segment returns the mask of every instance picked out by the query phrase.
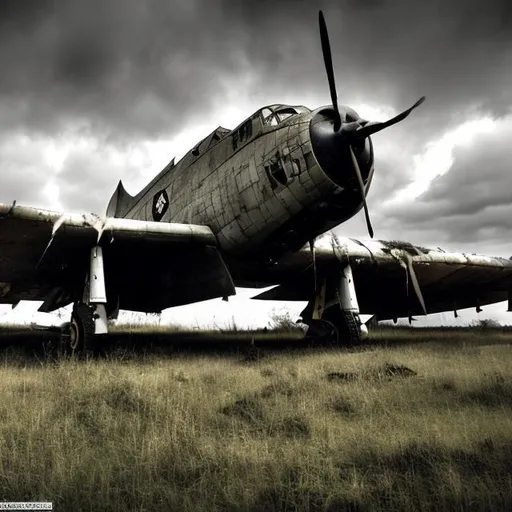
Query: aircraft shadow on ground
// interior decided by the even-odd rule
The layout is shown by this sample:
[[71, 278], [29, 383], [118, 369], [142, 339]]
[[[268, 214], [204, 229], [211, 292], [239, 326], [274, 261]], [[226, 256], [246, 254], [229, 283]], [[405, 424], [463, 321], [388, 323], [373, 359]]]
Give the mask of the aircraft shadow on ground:
[[[97, 357], [104, 358], [156, 356], [171, 357], [177, 354], [235, 356], [244, 361], [256, 361], [270, 353], [330, 351], [362, 351], [385, 347], [390, 348], [422, 344], [441, 349], [446, 348], [454, 350], [472, 345], [479, 346], [500, 343], [510, 344], [512, 340], [512, 333], [503, 334], [497, 331], [491, 333], [477, 332], [473, 329], [459, 330], [439, 330], [424, 331], [384, 331], [384, 335], [371, 336], [359, 345], [350, 347], [336, 346], [331, 342], [319, 339], [305, 339], [300, 331], [293, 331], [288, 333], [267, 331], [180, 331], [176, 330], [152, 332], [141, 331], [123, 332], [113, 332], [101, 339], [101, 349]], [[56, 361], [61, 357], [59, 351], [59, 334], [55, 330], [4, 329], [0, 330], [0, 358], [5, 362], [26, 364], [32, 362], [40, 364], [46, 361]]]
[[[335, 349], [334, 344], [319, 340], [305, 340], [300, 333], [274, 335], [269, 332], [206, 332], [202, 331], [192, 332], [188, 331], [184, 332], [174, 330], [167, 333], [157, 332], [113, 332], [101, 338], [101, 348], [97, 357], [125, 356], [146, 356], [153, 355], [168, 356], [183, 354], [238, 356], [242, 359], [257, 360], [263, 353], [323, 349], [321, 350]], [[0, 358], [5, 360], [9, 358], [39, 361], [58, 358], [59, 334], [51, 330], [19, 330], [21, 331], [0, 332]]]

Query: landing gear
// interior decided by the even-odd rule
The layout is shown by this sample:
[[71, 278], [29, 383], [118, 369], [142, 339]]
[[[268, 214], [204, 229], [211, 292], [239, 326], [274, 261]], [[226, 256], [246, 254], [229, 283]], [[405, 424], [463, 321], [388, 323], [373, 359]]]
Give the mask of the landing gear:
[[306, 339], [331, 343], [343, 346], [351, 346], [359, 344], [368, 331], [359, 319], [359, 309], [350, 265], [346, 265], [343, 270], [340, 279], [337, 283], [328, 282], [324, 279], [320, 288], [301, 314], [303, 322], [309, 326], [306, 335]]
[[334, 324], [329, 321], [321, 319], [311, 319], [308, 324], [308, 329], [306, 333], [306, 339], [308, 340], [315, 341], [320, 340], [329, 342], [337, 345], [339, 342], [339, 334], [337, 329]]
[[60, 339], [61, 353], [83, 357], [89, 355], [93, 355], [98, 352], [100, 335], [108, 333], [106, 307], [107, 303], [103, 263], [103, 256], [101, 247], [97, 246], [91, 249], [90, 270], [85, 285], [82, 300], [75, 302], [70, 322], [61, 327], [61, 335]]
[[61, 352], [66, 355], [74, 355], [81, 356], [94, 355], [96, 352], [96, 341], [94, 315], [94, 308], [84, 303], [76, 303], [74, 307], [70, 322], [66, 323], [61, 329]]
[[335, 328], [337, 332], [337, 342], [339, 345], [348, 346], [356, 345], [360, 343], [363, 337], [359, 315], [351, 311], [343, 310], [337, 305], [333, 305], [324, 312], [323, 318], [332, 324]]

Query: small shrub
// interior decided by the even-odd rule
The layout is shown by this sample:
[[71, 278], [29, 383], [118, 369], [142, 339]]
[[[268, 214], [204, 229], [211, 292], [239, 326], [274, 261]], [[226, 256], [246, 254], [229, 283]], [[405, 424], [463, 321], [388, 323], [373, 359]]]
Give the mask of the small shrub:
[[126, 412], [135, 412], [144, 407], [145, 403], [137, 394], [130, 383], [126, 382], [122, 383], [114, 383], [108, 386], [103, 393], [104, 400], [111, 408]]
[[409, 377], [417, 375], [417, 372], [403, 365], [396, 364], [390, 363], [386, 363], [377, 369], [376, 373], [379, 378], [385, 378], [389, 379], [399, 377]]
[[276, 372], [275, 371], [274, 369], [268, 367], [266, 368], [261, 369], [260, 374], [264, 377], [270, 377], [274, 376]]
[[309, 423], [305, 417], [299, 416], [289, 416], [291, 417], [286, 417], [281, 420], [275, 425], [275, 429], [277, 433], [280, 433], [286, 437], [295, 438], [309, 439], [311, 436], [311, 429]]
[[269, 322], [269, 326], [271, 330], [285, 331], [296, 330], [301, 328], [294, 318], [289, 310], [283, 308], [279, 310], [274, 309], [269, 315], [270, 320]]
[[295, 391], [293, 387], [289, 383], [285, 381], [280, 380], [272, 383], [264, 387], [260, 393], [261, 398], [267, 398], [274, 397], [280, 395], [289, 397], [293, 395]]
[[357, 380], [360, 376], [356, 373], [350, 372], [332, 372], [327, 374], [327, 380], [332, 381], [353, 381]]
[[354, 405], [348, 400], [344, 396], [339, 396], [332, 399], [328, 404], [331, 409], [340, 414], [345, 415], [353, 415], [356, 411]]
[[263, 404], [256, 398], [252, 397], [244, 397], [236, 401], [232, 404], [226, 406], [221, 409], [222, 413], [228, 416], [234, 416], [249, 422], [261, 422], [265, 417]]
[[487, 318], [489, 319], [485, 319], [475, 320], [471, 323], [471, 327], [482, 330], [498, 329], [502, 328], [501, 324], [497, 321], [493, 319]]

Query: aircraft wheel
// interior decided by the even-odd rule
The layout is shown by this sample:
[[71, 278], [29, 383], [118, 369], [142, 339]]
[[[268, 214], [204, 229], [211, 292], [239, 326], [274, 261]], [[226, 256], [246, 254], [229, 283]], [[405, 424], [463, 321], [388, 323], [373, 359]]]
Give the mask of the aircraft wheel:
[[339, 338], [338, 331], [334, 324], [329, 321], [323, 320], [312, 320], [308, 325], [308, 329], [306, 333], [306, 340], [325, 342], [336, 344], [338, 344]]
[[361, 330], [353, 313], [349, 311], [344, 311], [335, 305], [325, 311], [322, 320], [326, 321], [332, 324], [336, 330], [338, 335], [337, 344], [341, 346], [351, 346], [358, 345], [361, 341]]
[[96, 341], [95, 328], [92, 308], [86, 304], [82, 303], [76, 303], [72, 313], [71, 322], [64, 324], [61, 329], [61, 353], [68, 355], [75, 355], [79, 357], [85, 357], [90, 354], [94, 354], [96, 350]]

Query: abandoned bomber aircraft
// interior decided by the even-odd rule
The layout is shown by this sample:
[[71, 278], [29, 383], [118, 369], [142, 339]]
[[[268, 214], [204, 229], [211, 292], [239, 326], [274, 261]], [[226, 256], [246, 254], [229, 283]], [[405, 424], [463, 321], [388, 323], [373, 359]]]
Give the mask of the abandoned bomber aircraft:
[[320, 33], [332, 104], [312, 111], [302, 106], [272, 105], [261, 109], [232, 131], [219, 127], [191, 150], [176, 164], [173, 160], [134, 198], [119, 184], [110, 201], [105, 216], [65, 214], [21, 206], [0, 204], [0, 303], [15, 304], [21, 300], [42, 300], [40, 311], [49, 312], [73, 302], [72, 318], [62, 339], [69, 351], [94, 350], [107, 328], [107, 321], [121, 309], [155, 313], [170, 307], [235, 294], [235, 286], [258, 287], [278, 286], [254, 298], [272, 300], [304, 300], [309, 302], [301, 316], [310, 334], [327, 336], [348, 344], [359, 341], [364, 330], [358, 314], [371, 314], [386, 319], [451, 310], [506, 300], [512, 288], [512, 260], [444, 252], [396, 242], [367, 242], [333, 237], [331, 249], [313, 247], [314, 238], [343, 222], [364, 208], [368, 229], [373, 237], [366, 201], [374, 171], [373, 134], [404, 119], [423, 99], [388, 122], [366, 122], [348, 107], [338, 107], [330, 48], [325, 22], [320, 11]]

